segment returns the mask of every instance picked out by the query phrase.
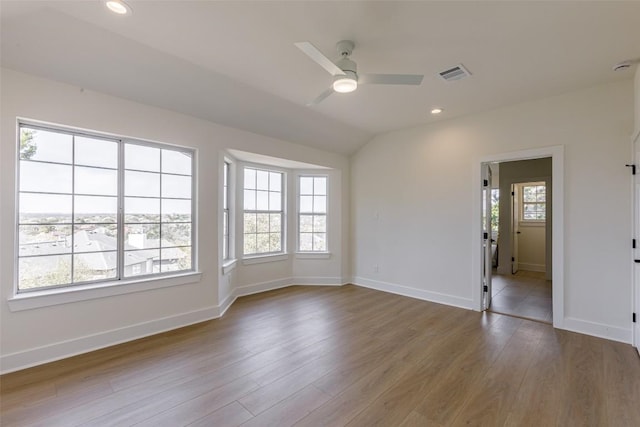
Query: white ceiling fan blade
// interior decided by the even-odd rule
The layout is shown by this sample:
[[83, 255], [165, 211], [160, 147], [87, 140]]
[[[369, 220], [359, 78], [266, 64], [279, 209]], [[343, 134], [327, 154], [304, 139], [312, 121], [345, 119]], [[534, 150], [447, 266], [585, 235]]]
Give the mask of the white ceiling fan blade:
[[329, 96], [334, 93], [334, 91], [332, 87], [330, 87], [313, 100], [307, 103], [306, 105], [309, 106], [313, 106], [318, 104]]
[[423, 79], [423, 75], [395, 74], [365, 74], [359, 76], [358, 81], [359, 84], [384, 84], [407, 85], [420, 85]]
[[346, 75], [343, 71], [329, 59], [318, 49], [314, 45], [309, 42], [298, 42], [293, 44], [298, 48], [326, 70], [332, 75]]

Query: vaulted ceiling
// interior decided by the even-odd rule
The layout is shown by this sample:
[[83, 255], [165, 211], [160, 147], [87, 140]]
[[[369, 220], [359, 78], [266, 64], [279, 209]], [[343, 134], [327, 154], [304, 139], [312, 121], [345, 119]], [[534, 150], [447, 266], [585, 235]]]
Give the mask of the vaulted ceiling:
[[[614, 72], [611, 67], [618, 61], [640, 57], [640, 1], [603, 2], [375, 1], [127, 1], [134, 13], [126, 17], [112, 14], [101, 1], [1, 1], [1, 66], [207, 119], [218, 123], [306, 145], [343, 153], [351, 153], [376, 134], [469, 114], [631, 77], [631, 71]], [[339, 59], [334, 45], [343, 38], [355, 41], [353, 56], [361, 72], [425, 74], [421, 86], [363, 86], [351, 94], [336, 94], [314, 107], [305, 104], [331, 85], [331, 76], [296, 48], [293, 42], [310, 41], [332, 59]], [[437, 73], [462, 62], [473, 76], [456, 82], [444, 82]], [[445, 111], [437, 117], [428, 113], [436, 105]]]

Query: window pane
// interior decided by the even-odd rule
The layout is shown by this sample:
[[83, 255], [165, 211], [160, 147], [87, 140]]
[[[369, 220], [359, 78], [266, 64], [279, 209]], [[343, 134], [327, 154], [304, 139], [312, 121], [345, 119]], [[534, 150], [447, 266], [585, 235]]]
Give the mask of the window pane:
[[172, 150], [162, 150], [162, 172], [169, 173], [174, 173], [187, 175], [191, 175], [192, 169], [192, 160], [191, 153], [183, 152]]
[[256, 209], [259, 210], [268, 210], [269, 208], [269, 199], [268, 192], [266, 191], [257, 191], [256, 194], [257, 199], [256, 204]]
[[68, 134], [33, 129], [26, 127], [21, 127], [20, 142], [20, 159], [26, 160], [30, 159], [51, 162], [72, 163], [72, 135]]
[[314, 233], [313, 236], [313, 250], [318, 251], [326, 251], [326, 237], [325, 233]]
[[282, 178], [283, 174], [282, 173], [270, 172], [269, 189], [272, 191], [282, 192]]
[[73, 278], [73, 282], [82, 282], [115, 278], [117, 273], [116, 269], [117, 257], [117, 251], [106, 252], [88, 253], [74, 255]]
[[247, 189], [256, 189], [256, 170], [254, 169], [249, 168], [245, 168], [244, 173], [244, 188]]
[[538, 193], [537, 196], [536, 201], [541, 202], [545, 202], [545, 196], [546, 196], [544, 192], [540, 192], [542, 193]]
[[147, 250], [125, 251], [124, 262], [124, 273], [125, 277], [150, 274], [160, 272], [160, 250], [156, 249]]
[[253, 213], [245, 213], [244, 216], [244, 233], [255, 233], [257, 230], [257, 215]]
[[117, 198], [115, 197], [87, 196], [74, 196], [74, 222], [99, 223], [115, 223], [117, 214]]
[[270, 240], [269, 237], [269, 233], [260, 233], [258, 234], [257, 235], [257, 252], [260, 253], [265, 253], [270, 252], [270, 248], [269, 244]]
[[25, 225], [19, 227], [19, 256], [46, 255], [71, 253], [71, 225]]
[[168, 248], [160, 250], [160, 257], [161, 261], [160, 270], [162, 272], [178, 271], [191, 269], [191, 248], [187, 247], [183, 247], [181, 248]]
[[279, 233], [271, 233], [269, 234], [270, 244], [270, 251], [273, 252], [277, 252], [282, 250], [281, 245], [281, 234]]
[[256, 174], [257, 183], [257, 187], [255, 187], [259, 190], [268, 190], [269, 188], [269, 172], [260, 170], [258, 170]]
[[270, 192], [269, 195], [269, 210], [274, 211], [278, 211], [282, 210], [282, 208], [281, 193], [277, 192]]
[[74, 227], [74, 252], [89, 252], [117, 250], [118, 246], [117, 241], [117, 224], [92, 224], [90, 225], [80, 225]]
[[75, 139], [75, 154], [74, 163], [78, 165], [96, 166], [100, 167], [117, 168], [118, 162], [118, 143], [114, 141], [110, 141], [77, 136]]
[[227, 187], [228, 185], [229, 167], [229, 163], [225, 162], [223, 168], [223, 186]]
[[63, 285], [71, 283], [71, 255], [56, 255], [49, 256], [26, 258], [19, 258], [18, 289], [22, 290], [59, 285]]
[[191, 200], [181, 200], [163, 199], [161, 203], [162, 212], [161, 219], [162, 222], [191, 222], [191, 206], [192, 208]]
[[160, 245], [160, 226], [157, 224], [125, 224], [125, 249], [129, 250], [134, 249], [143, 249], [158, 248]]
[[315, 180], [311, 177], [300, 177], [300, 194], [305, 195], [312, 195], [313, 193], [313, 180]]
[[191, 181], [191, 177], [184, 176], [168, 175], [162, 175], [162, 197], [189, 198], [191, 198], [192, 188]]
[[269, 223], [270, 215], [268, 214], [257, 214], [257, 232], [260, 233], [265, 233], [270, 231], [269, 228]]
[[115, 170], [91, 168], [89, 167], [75, 167], [75, 193], [85, 194], [106, 195], [117, 196], [117, 171]]
[[315, 177], [314, 180], [314, 194], [317, 195], [325, 195], [328, 193], [326, 192], [327, 178], [325, 177]]
[[257, 236], [254, 234], [245, 234], [244, 237], [244, 254], [252, 254], [256, 253], [257, 243]]
[[281, 214], [270, 214], [270, 231], [273, 232], [280, 232], [281, 230]]
[[255, 210], [256, 208], [256, 192], [253, 190], [245, 190], [244, 193], [244, 209], [247, 210]]
[[24, 193], [20, 195], [20, 223], [70, 223], [72, 218], [72, 196], [66, 195], [34, 194], [28, 194]]
[[326, 216], [322, 215], [314, 215], [313, 220], [313, 231], [316, 232], [326, 232]]
[[312, 245], [312, 234], [310, 233], [300, 233], [300, 245], [299, 249], [302, 251], [309, 251], [313, 250]]
[[160, 172], [160, 149], [156, 148], [133, 144], [125, 144], [125, 169], [133, 169], [147, 171]]
[[69, 165], [63, 165], [44, 163], [25, 161], [20, 161], [20, 191], [26, 191], [60, 193], [72, 193], [72, 167]]
[[143, 172], [129, 171], [125, 171], [125, 196], [137, 196], [156, 197], [160, 196], [160, 174], [156, 173]]
[[313, 211], [313, 196], [300, 196], [300, 212], [307, 213], [312, 213]]
[[162, 234], [161, 247], [180, 246], [187, 246], [191, 245], [191, 223], [179, 223], [177, 224], [162, 224]]
[[314, 196], [314, 200], [313, 211], [316, 213], [326, 213], [326, 196]]
[[226, 211], [224, 211], [223, 214], [223, 235], [227, 235], [229, 234], [228, 223], [228, 215], [230, 214]]
[[227, 260], [229, 256], [228, 253], [228, 249], [229, 239], [227, 235], [224, 235], [223, 238], [223, 259]]
[[300, 215], [300, 225], [299, 223], [300, 231], [301, 233], [310, 232], [314, 231], [313, 230], [313, 215]]
[[160, 218], [160, 199], [125, 197], [125, 222], [130, 223], [140, 222], [141, 223], [146, 223], [159, 222]]

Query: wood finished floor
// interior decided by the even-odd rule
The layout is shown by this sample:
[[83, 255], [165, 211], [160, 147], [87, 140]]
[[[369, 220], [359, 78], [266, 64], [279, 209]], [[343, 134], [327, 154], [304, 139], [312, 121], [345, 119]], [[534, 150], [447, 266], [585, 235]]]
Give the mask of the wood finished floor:
[[460, 425], [513, 426], [640, 426], [640, 358], [630, 345], [552, 329], [549, 325], [492, 313], [478, 313], [348, 285], [343, 287], [293, 287], [239, 299], [223, 318], [0, 377], [1, 426], [256, 426], [455, 426]]
[[545, 273], [524, 271], [522, 270], [513, 275], [499, 275], [494, 273], [492, 280], [492, 301], [490, 310], [494, 312], [516, 316], [548, 323], [552, 323], [552, 282], [545, 279]]

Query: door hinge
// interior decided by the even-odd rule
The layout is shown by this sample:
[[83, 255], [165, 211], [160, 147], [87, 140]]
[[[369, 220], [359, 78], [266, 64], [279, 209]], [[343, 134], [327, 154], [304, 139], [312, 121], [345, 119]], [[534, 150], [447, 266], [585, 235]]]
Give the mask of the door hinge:
[[636, 165], [634, 164], [627, 164], [624, 166], [632, 168], [631, 169], [632, 175], [636, 175]]
[[636, 239], [632, 239], [632, 248], [635, 249], [636, 247]]
[[488, 239], [488, 234], [489, 233], [485, 232], [483, 233], [483, 237], [485, 240]]
[[515, 262], [515, 258], [513, 256], [511, 259], [512, 262]]
[[636, 323], [636, 313], [634, 313], [636, 312], [632, 313], [632, 322], [635, 323]]
[[485, 179], [483, 181], [483, 186], [486, 187], [488, 186], [488, 181], [489, 180]]
[[486, 292], [488, 292], [488, 286], [486, 285], [483, 286], [483, 291]]
[[515, 192], [512, 191], [511, 194], [513, 196], [515, 196]]

